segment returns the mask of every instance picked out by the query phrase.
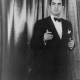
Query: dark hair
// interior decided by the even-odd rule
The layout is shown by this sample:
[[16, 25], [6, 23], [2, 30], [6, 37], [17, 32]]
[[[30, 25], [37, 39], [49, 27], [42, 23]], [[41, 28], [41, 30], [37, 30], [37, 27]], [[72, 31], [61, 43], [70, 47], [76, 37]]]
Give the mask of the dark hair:
[[[61, 0], [62, 2], [62, 6], [66, 5], [65, 4], [65, 0]], [[52, 0], [49, 0], [49, 5], [51, 5]]]

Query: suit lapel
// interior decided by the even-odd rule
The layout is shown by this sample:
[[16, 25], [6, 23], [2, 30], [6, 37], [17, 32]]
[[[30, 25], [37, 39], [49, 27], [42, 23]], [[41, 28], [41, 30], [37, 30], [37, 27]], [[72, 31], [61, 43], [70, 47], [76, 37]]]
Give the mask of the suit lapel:
[[52, 21], [50, 16], [48, 17], [48, 21], [49, 27], [48, 28], [52, 31], [56, 30], [55, 29], [54, 23]]
[[[51, 19], [50, 15], [48, 18], [50, 19], [48, 19], [49, 21], [48, 20], [49, 25], [49, 29], [56, 37], [56, 38], [60, 39], [60, 38], [57, 31], [53, 22]], [[62, 24], [62, 26], [63, 26], [63, 25]]]
[[66, 37], [67, 37], [67, 33], [68, 27], [64, 20], [62, 18], [62, 39]]
[[65, 31], [63, 19], [62, 22], [62, 38], [63, 40], [64, 31]]

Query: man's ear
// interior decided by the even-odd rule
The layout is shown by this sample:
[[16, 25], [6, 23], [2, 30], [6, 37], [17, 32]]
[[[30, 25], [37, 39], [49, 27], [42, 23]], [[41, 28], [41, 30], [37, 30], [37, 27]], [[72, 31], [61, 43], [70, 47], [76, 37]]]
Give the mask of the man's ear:
[[51, 6], [49, 4], [49, 10], [51, 10]]
[[64, 10], [64, 6], [62, 6], [63, 11]]
[[48, 14], [52, 13], [51, 12], [51, 6], [49, 4], [48, 9]]
[[49, 4], [49, 8], [50, 10], [50, 6]]

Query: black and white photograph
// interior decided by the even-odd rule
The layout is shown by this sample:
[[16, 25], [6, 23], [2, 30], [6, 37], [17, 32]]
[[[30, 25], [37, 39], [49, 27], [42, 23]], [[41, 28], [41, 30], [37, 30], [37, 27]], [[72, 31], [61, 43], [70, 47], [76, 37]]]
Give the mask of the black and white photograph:
[[0, 0], [0, 80], [80, 80], [80, 0]]

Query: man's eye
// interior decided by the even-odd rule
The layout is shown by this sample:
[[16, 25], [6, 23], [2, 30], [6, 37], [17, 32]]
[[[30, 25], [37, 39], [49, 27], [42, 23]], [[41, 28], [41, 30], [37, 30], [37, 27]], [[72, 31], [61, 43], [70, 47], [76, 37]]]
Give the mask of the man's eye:
[[55, 5], [55, 3], [52, 3], [52, 5]]
[[61, 5], [61, 3], [58, 3], [58, 5]]

